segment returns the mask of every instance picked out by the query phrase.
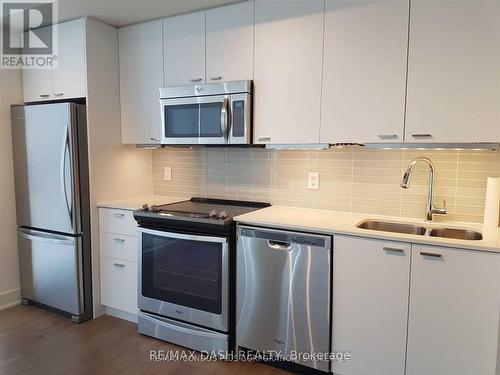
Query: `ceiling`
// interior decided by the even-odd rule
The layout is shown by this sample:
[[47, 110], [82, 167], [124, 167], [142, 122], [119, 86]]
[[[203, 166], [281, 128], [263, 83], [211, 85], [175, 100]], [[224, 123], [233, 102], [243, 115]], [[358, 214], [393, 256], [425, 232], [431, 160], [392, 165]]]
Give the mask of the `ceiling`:
[[59, 21], [62, 21], [81, 17], [85, 16], [89, 16], [118, 27], [130, 24], [198, 10], [205, 9], [242, 1], [243, 0], [58, 0]]

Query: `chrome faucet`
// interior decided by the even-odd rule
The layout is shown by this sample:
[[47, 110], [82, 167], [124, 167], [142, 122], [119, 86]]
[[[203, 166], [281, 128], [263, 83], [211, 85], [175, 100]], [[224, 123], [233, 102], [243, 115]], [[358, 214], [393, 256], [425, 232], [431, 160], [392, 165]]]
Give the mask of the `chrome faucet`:
[[435, 168], [433, 162], [429, 158], [423, 157], [417, 157], [410, 162], [404, 175], [402, 181], [400, 185], [403, 189], [408, 189], [410, 185], [410, 181], [412, 174], [414, 166], [419, 162], [423, 162], [427, 164], [429, 168], [429, 176], [428, 197], [428, 201], [426, 211], [426, 221], [433, 221], [433, 217], [435, 214], [440, 215], [446, 215], [447, 211], [446, 208], [438, 208], [434, 207], [433, 202], [433, 195], [434, 173]]

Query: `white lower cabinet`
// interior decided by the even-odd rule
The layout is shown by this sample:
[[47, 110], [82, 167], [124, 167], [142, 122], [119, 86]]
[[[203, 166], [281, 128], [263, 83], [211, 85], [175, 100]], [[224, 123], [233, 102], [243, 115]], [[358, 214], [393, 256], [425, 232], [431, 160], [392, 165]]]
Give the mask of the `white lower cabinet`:
[[500, 255], [493, 253], [379, 240], [340, 235], [334, 235], [333, 275], [332, 352], [350, 352], [351, 359], [343, 362], [332, 362], [332, 373], [340, 375], [498, 375], [499, 351], [500, 286]]
[[101, 256], [100, 262], [101, 272], [101, 303], [106, 306], [130, 313], [137, 314], [137, 263], [124, 260]]
[[334, 237], [333, 274], [333, 291], [332, 338], [333, 352], [349, 352], [352, 358], [348, 361], [331, 363], [333, 373], [343, 375], [404, 375], [408, 304], [411, 245], [407, 243], [373, 240], [339, 235]]
[[407, 375], [493, 375], [498, 374], [497, 364], [499, 333], [500, 301], [500, 258], [498, 254], [476, 252], [436, 247], [413, 245], [409, 317]]
[[138, 261], [138, 249], [137, 224], [133, 217], [132, 211], [119, 209], [99, 208], [100, 230], [99, 236], [100, 248], [100, 268], [101, 290], [101, 304], [118, 311], [112, 311], [108, 309], [108, 313], [134, 321], [136, 317], [120, 314], [124, 312], [136, 316], [138, 309], [137, 297]]

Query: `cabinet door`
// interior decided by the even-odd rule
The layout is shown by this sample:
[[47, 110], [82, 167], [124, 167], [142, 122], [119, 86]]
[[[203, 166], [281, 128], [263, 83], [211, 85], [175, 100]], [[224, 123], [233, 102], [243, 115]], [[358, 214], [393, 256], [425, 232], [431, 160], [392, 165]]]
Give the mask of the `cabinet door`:
[[138, 24], [119, 29], [120, 92], [121, 110], [122, 142], [134, 144], [156, 144], [160, 143], [161, 125], [161, 113], [159, 101], [159, 88], [163, 86], [163, 48], [162, 19], [149, 22]]
[[[23, 90], [24, 102], [30, 102], [46, 100], [52, 100], [52, 69], [36, 69], [24, 68], [22, 73], [23, 79]], [[45, 27], [39, 30], [40, 33], [48, 33], [52, 32], [51, 27]]]
[[500, 60], [500, 2], [496, 0], [463, 0], [459, 1], [439, 0], [411, 0], [410, 40], [409, 45], [408, 94], [406, 122], [406, 142], [473, 142], [500, 141]]
[[58, 55], [58, 68], [53, 70], [52, 79], [53, 93], [54, 99], [78, 98], [86, 96], [86, 80], [85, 57], [85, 19], [80, 19], [72, 21], [65, 22], [58, 25], [58, 36], [59, 40]]
[[255, 0], [255, 61], [254, 86], [255, 90], [254, 109], [254, 143], [286, 144], [319, 143], [321, 87], [324, 13], [324, 0]]
[[137, 298], [137, 263], [119, 259], [112, 258], [105, 256], [100, 256], [101, 287], [101, 302], [102, 304], [119, 310], [137, 314], [138, 307]]
[[441, 375], [445, 374], [462, 375], [478, 374], [485, 375], [494, 375], [497, 362], [497, 351], [500, 305], [500, 254], [495, 254], [413, 245], [409, 319], [407, 367], [407, 375]]
[[242, 3], [207, 10], [206, 15], [206, 62], [207, 82], [229, 81], [240, 80], [253, 79], [253, 45], [254, 23], [254, 1], [247, 1]]
[[404, 375], [408, 304], [410, 261], [410, 244], [342, 236], [334, 236], [333, 285], [333, 327], [332, 338], [333, 352], [348, 352], [352, 355], [349, 361], [332, 363], [332, 369], [335, 374], [346, 375], [371, 375], [375, 374], [392, 375]]
[[167, 86], [186, 85], [205, 82], [205, 12], [201, 11], [184, 15], [166, 18], [164, 21], [164, 46], [165, 68], [165, 80]]
[[407, 43], [409, 8], [409, 0], [326, 0], [324, 58], [321, 127], [321, 143], [354, 142], [358, 143], [381, 142], [403, 142], [407, 58]]

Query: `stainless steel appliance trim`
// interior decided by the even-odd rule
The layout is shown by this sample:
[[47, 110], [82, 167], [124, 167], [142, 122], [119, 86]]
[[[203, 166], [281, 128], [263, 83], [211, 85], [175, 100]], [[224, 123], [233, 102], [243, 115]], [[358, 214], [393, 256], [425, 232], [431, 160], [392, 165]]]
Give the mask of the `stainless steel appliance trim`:
[[66, 245], [70, 246], [75, 244], [75, 240], [69, 240], [67, 236], [52, 234], [47, 232], [43, 232], [25, 228], [19, 228], [19, 232], [21, 236], [27, 239], [31, 240], [35, 240], [43, 242], [61, 245]]
[[[192, 323], [226, 332], [229, 330], [229, 247], [228, 238], [198, 235], [191, 235], [172, 232], [153, 230], [145, 228], [138, 228], [139, 235], [138, 240], [139, 257], [138, 262], [138, 303], [139, 309], [163, 316], [170, 317]], [[155, 235], [155, 236], [205, 242], [222, 243], [222, 276], [221, 285], [221, 314], [216, 314], [209, 312], [143, 296], [142, 291], [142, 239], [144, 234]]]
[[197, 97], [209, 95], [220, 95], [240, 93], [252, 93], [252, 81], [248, 80], [244, 80], [240, 81], [234, 81], [213, 83], [182, 86], [177, 86], [164, 88], [160, 88], [160, 98], [163, 99], [175, 98], [192, 97]]
[[[73, 216], [72, 208], [68, 196], [66, 185], [67, 184], [66, 177], [66, 155], [69, 154], [70, 142], [70, 128], [69, 123], [66, 127], [66, 130], [64, 140], [64, 145], [61, 150], [60, 178], [63, 191], [64, 198], [66, 205], [69, 219], [71, 227], [74, 229]], [[71, 159], [70, 162], [71, 165]]]

